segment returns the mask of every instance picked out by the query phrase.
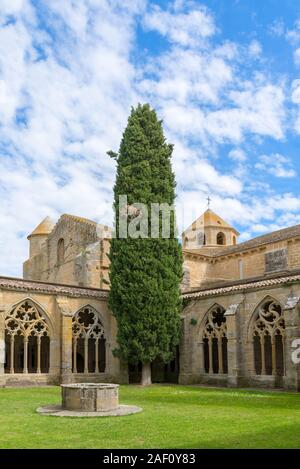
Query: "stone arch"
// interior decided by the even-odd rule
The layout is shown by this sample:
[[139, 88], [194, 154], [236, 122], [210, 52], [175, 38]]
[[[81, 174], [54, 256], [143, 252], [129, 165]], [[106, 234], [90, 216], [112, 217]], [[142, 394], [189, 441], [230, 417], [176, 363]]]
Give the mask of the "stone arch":
[[220, 231], [220, 232], [217, 233], [216, 240], [216, 244], [219, 245], [226, 245], [226, 237], [224, 233]]
[[53, 328], [50, 320], [44, 308], [32, 298], [29, 297], [17, 302], [8, 309], [5, 316], [5, 348], [6, 352], [5, 367], [5, 372], [10, 374], [19, 373], [49, 373], [50, 363], [50, 340], [53, 335]]
[[285, 323], [283, 311], [283, 306], [280, 301], [267, 294], [256, 306], [251, 317], [248, 328], [248, 341], [251, 345], [252, 349], [252, 357], [254, 374], [259, 375], [267, 375], [282, 376], [285, 372], [284, 354], [285, 334]]
[[247, 330], [247, 337], [248, 341], [251, 341], [251, 334], [253, 325], [255, 321], [257, 310], [267, 301], [273, 301], [279, 304], [283, 310], [283, 303], [274, 296], [268, 294], [263, 297], [264, 298], [259, 299], [254, 307], [249, 320]]
[[94, 373], [105, 372], [106, 368], [106, 340], [105, 325], [101, 313], [89, 304], [83, 306], [75, 312], [72, 318], [72, 365], [73, 373]]
[[203, 354], [203, 366], [206, 373], [223, 374], [228, 372], [227, 341], [227, 332], [226, 317], [225, 315], [226, 309], [218, 303], [214, 303], [208, 310], [200, 324], [199, 332], [202, 340]]

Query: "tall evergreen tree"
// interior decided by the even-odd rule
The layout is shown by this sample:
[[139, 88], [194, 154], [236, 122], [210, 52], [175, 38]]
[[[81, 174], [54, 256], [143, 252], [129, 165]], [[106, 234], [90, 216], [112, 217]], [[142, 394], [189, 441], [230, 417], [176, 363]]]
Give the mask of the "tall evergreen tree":
[[[180, 296], [180, 283], [182, 276], [182, 256], [181, 247], [176, 237], [174, 212], [170, 217], [170, 238], [165, 238], [162, 229], [163, 215], [159, 214], [159, 229], [156, 238], [151, 237], [151, 204], [165, 204], [173, 205], [175, 197], [175, 178], [171, 167], [172, 145], [166, 143], [162, 127], [162, 122], [158, 120], [156, 113], [148, 104], [143, 105], [139, 104], [136, 109], [132, 109], [123, 135], [118, 153], [108, 152], [117, 162], [117, 172], [114, 190], [114, 200], [116, 237], [111, 241], [110, 260], [110, 284], [109, 305], [118, 322], [118, 348], [115, 352], [119, 357], [133, 364], [143, 362], [141, 385], [151, 384], [151, 364], [157, 357], [168, 363], [173, 357], [175, 348], [179, 342], [181, 301]], [[133, 237], [122, 238], [120, 234], [122, 211], [119, 211], [119, 198], [122, 194], [127, 196], [127, 209], [125, 213], [126, 220], [141, 225], [140, 216], [130, 210], [135, 203], [146, 204], [150, 218], [143, 229], [148, 230], [149, 238]]]

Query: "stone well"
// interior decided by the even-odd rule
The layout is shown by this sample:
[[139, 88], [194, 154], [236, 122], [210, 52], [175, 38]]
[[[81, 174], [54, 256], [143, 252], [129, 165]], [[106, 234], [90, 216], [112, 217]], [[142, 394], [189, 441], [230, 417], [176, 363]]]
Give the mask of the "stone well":
[[62, 401], [61, 405], [47, 405], [36, 409], [38, 413], [49, 416], [70, 417], [99, 417], [120, 416], [134, 414], [142, 411], [142, 408], [134, 405], [119, 405], [119, 385], [107, 383], [76, 383], [72, 384], [65, 384], [61, 385], [61, 389]]
[[119, 385], [115, 384], [99, 383], [76, 383], [72, 384], [67, 384], [61, 385], [62, 395], [62, 408], [66, 410], [72, 411], [95, 412], [102, 412], [116, 410], [119, 406]]

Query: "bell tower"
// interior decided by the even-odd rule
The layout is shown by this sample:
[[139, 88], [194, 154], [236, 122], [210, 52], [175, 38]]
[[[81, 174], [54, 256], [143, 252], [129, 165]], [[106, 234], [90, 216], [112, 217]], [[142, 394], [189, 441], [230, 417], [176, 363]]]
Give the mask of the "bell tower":
[[205, 212], [186, 229], [182, 234], [182, 244], [183, 248], [188, 250], [214, 248], [219, 248], [221, 249], [226, 246], [236, 245], [238, 241], [239, 232], [209, 208]]
[[48, 236], [51, 232], [52, 231], [55, 224], [51, 219], [50, 217], [46, 217], [46, 218], [42, 220], [42, 221], [27, 238], [29, 240], [30, 246], [30, 255], [29, 253], [30, 258], [40, 253], [41, 247], [41, 246], [46, 240]]

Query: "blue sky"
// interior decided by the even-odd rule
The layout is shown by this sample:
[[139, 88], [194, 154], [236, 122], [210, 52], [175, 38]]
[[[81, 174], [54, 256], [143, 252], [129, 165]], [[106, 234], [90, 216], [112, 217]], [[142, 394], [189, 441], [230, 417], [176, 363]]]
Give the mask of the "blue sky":
[[205, 210], [207, 194], [212, 198], [211, 207], [239, 230], [243, 240], [300, 222], [299, 172], [300, 114], [300, 4], [298, 0], [208, 0], [204, 1], [88, 0], [31, 0], [0, 0], [0, 271], [1, 275], [22, 276], [21, 264], [27, 257], [28, 244], [26, 236], [47, 214], [56, 220], [62, 213], [76, 214], [112, 225], [112, 191], [115, 175], [114, 162], [105, 154], [110, 148], [116, 151], [131, 107], [140, 102], [149, 102], [163, 119], [166, 136], [175, 146], [173, 164], [177, 179], [178, 228], [182, 229]]

